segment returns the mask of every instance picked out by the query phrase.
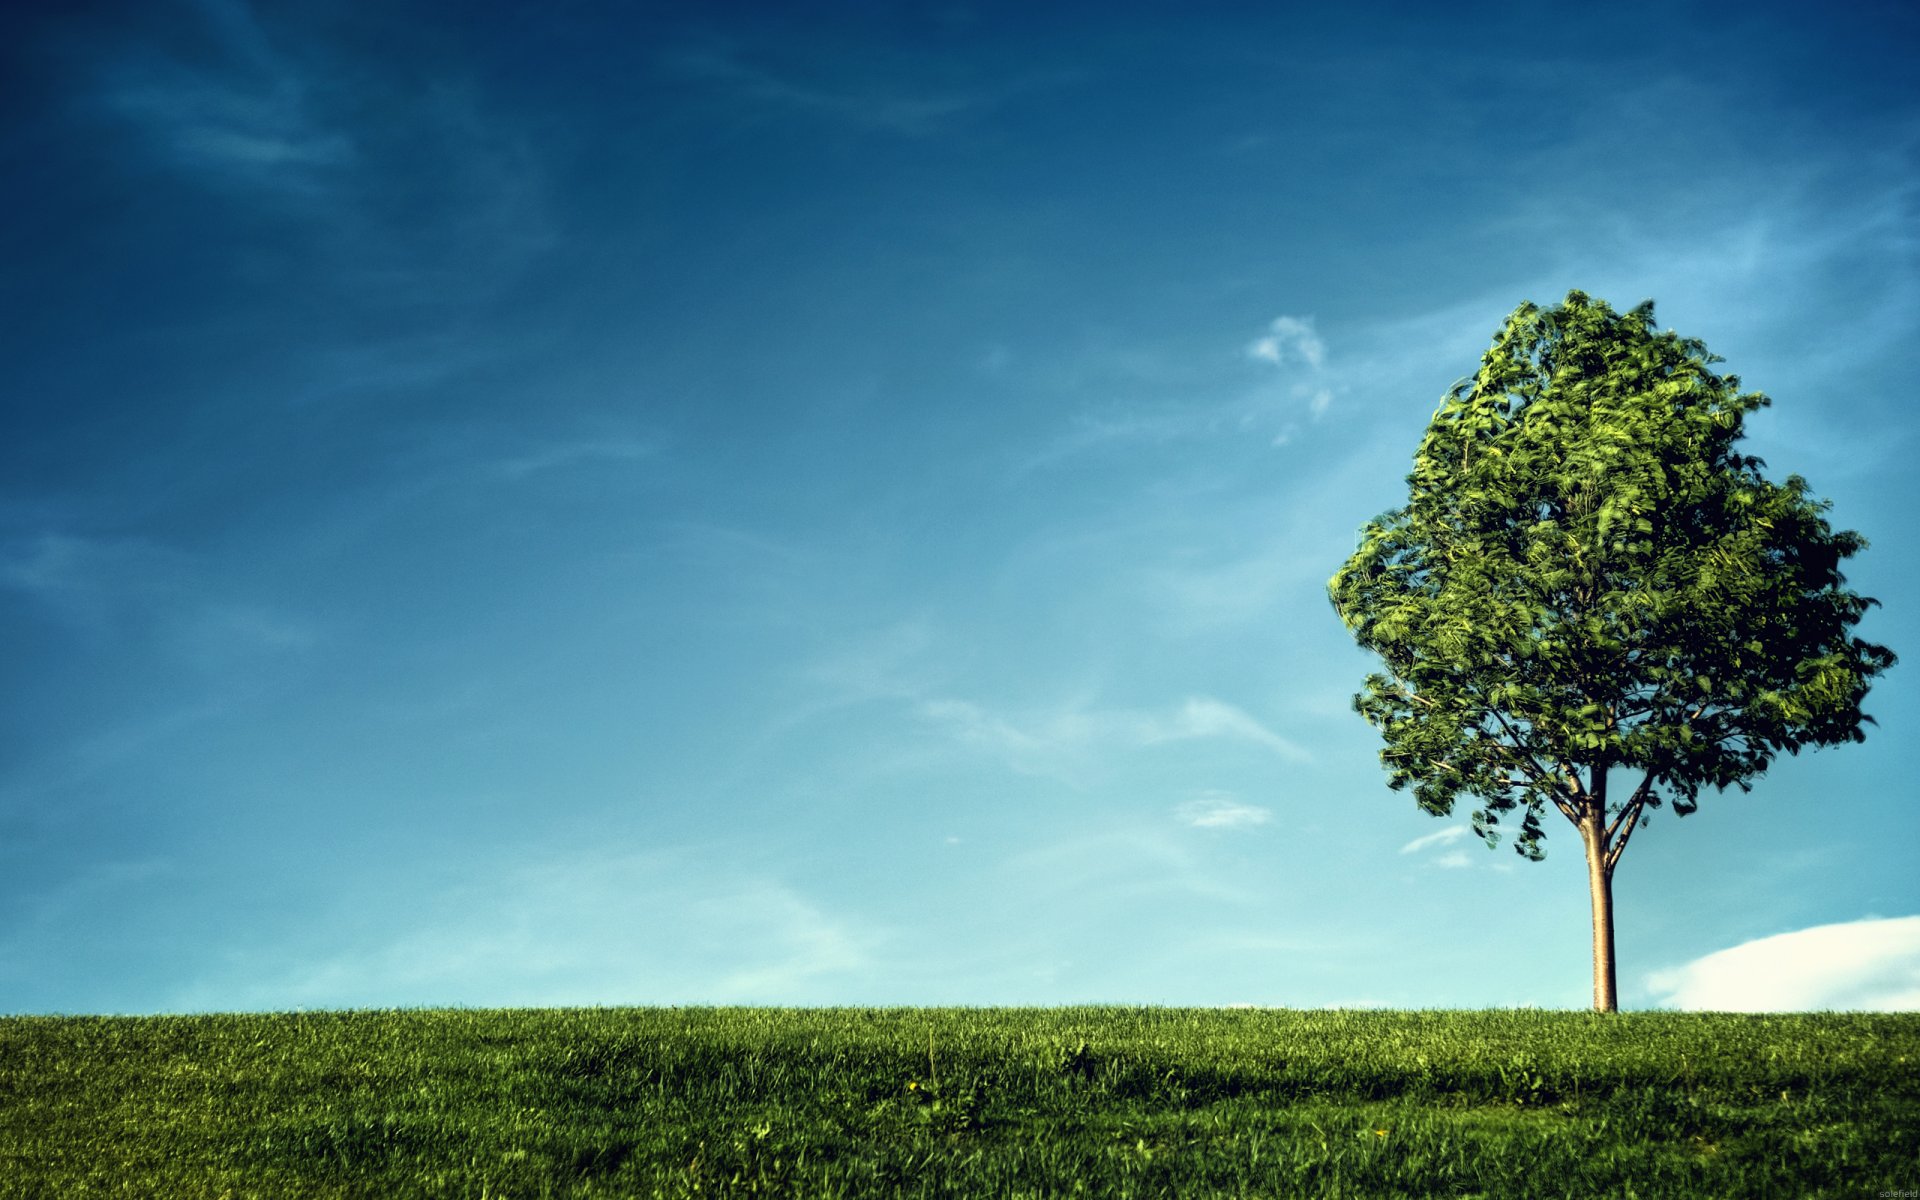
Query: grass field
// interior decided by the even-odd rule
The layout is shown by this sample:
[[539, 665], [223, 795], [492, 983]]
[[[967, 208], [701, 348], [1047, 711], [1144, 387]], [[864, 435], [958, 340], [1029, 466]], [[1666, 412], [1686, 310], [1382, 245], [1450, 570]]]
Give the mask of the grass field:
[[1914, 1196], [1920, 1183], [1920, 1016], [1261, 1011], [1087, 1009], [647, 1009], [353, 1012], [137, 1018], [0, 1018], [0, 1197], [180, 1197], [1047, 1196]]

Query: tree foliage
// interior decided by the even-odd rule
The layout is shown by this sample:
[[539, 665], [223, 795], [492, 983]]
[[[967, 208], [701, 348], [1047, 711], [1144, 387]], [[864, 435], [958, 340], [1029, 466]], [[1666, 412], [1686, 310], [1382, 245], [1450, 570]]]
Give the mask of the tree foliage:
[[[1549, 804], [1574, 821], [1606, 820], [1607, 872], [1648, 809], [1668, 800], [1681, 815], [1695, 810], [1703, 788], [1748, 787], [1780, 752], [1863, 739], [1861, 705], [1873, 678], [1896, 661], [1891, 651], [1851, 635], [1872, 601], [1847, 589], [1840, 565], [1867, 545], [1857, 533], [1832, 530], [1804, 479], [1766, 480], [1761, 460], [1738, 452], [1745, 417], [1770, 402], [1721, 373], [1701, 342], [1654, 330], [1651, 301], [1622, 314], [1576, 290], [1553, 309], [1524, 304], [1509, 317], [1472, 377], [1455, 384], [1434, 416], [1414, 460], [1408, 504], [1367, 524], [1357, 551], [1330, 582], [1332, 602], [1360, 644], [1379, 654], [1387, 670], [1369, 677], [1355, 707], [1384, 737], [1383, 761], [1394, 789], [1411, 787], [1421, 809], [1447, 815], [1462, 795], [1478, 801], [1474, 828], [1493, 843], [1500, 819], [1519, 813], [1518, 851], [1538, 859]], [[1609, 804], [1605, 776], [1614, 767], [1638, 774], [1632, 794]]]

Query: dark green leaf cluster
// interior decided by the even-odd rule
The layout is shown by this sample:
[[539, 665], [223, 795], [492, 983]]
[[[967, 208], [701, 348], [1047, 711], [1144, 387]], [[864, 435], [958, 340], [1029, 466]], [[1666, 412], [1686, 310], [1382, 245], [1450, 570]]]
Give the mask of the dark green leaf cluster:
[[1475, 375], [1450, 389], [1416, 454], [1408, 504], [1367, 524], [1358, 550], [1330, 582], [1331, 600], [1358, 641], [1382, 657], [1387, 672], [1369, 677], [1355, 707], [1382, 732], [1391, 786], [1412, 788], [1422, 809], [1444, 815], [1463, 794], [1482, 801], [1474, 824], [1488, 838], [1501, 815], [1520, 809], [1520, 850], [1536, 858], [1548, 803], [1573, 816], [1604, 789], [1609, 767], [1637, 768], [1649, 785], [1637, 794], [1650, 806], [1665, 792], [1681, 813], [1692, 811], [1702, 788], [1746, 787], [1779, 752], [1860, 739], [1869, 680], [1895, 662], [1889, 650], [1850, 635], [1872, 601], [1847, 589], [1839, 564], [1867, 545], [1856, 533], [1832, 530], [1803, 479], [1769, 482], [1758, 459], [1737, 452], [1745, 416], [1769, 402], [1721, 373], [1701, 342], [1654, 330], [1651, 301], [1623, 314], [1576, 291], [1551, 310], [1523, 304], [1498, 333]]

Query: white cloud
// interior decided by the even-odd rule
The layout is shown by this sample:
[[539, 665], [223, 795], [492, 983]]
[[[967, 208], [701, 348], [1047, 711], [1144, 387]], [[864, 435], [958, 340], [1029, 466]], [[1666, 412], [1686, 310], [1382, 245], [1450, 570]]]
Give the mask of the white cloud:
[[[1348, 516], [1315, 497], [1285, 505], [1245, 504], [1231, 510], [1232, 523], [1216, 518], [1223, 527], [1266, 531], [1260, 537], [1213, 537], [1203, 531], [1175, 549], [1145, 560], [1137, 576], [1147, 601], [1164, 617], [1169, 632], [1182, 637], [1210, 635], [1268, 627], [1277, 614], [1303, 610], [1306, 605], [1323, 603], [1327, 574], [1352, 551], [1352, 523]], [[1335, 488], [1363, 475], [1364, 463], [1356, 459], [1343, 464], [1323, 464], [1322, 478]], [[1290, 425], [1282, 436], [1298, 432]]]
[[829, 695], [821, 704], [831, 708], [878, 699], [915, 699], [930, 690], [930, 677], [934, 675], [942, 641], [941, 633], [925, 615], [915, 615], [842, 640], [835, 651], [811, 663], [805, 673], [811, 683], [822, 686]]
[[121, 909], [133, 902], [142, 886], [174, 887], [183, 874], [177, 862], [168, 858], [152, 857], [136, 860], [108, 859], [75, 868], [69, 875], [26, 897], [0, 940], [0, 964], [24, 961], [30, 952], [25, 949], [35, 933], [49, 933], [55, 937], [65, 937], [102, 909]]
[[970, 114], [993, 108], [1050, 80], [1020, 80], [938, 92], [925, 90], [920, 81], [908, 78], [854, 80], [841, 78], [810, 80], [782, 74], [750, 62], [732, 48], [686, 49], [663, 56], [665, 65], [688, 79], [700, 82], [757, 107], [801, 113], [853, 127], [910, 136], [927, 136]]
[[1475, 864], [1477, 856], [1472, 852], [1456, 845], [1468, 837], [1469, 831], [1466, 826], [1454, 825], [1414, 839], [1401, 847], [1400, 853], [1404, 855], [1420, 854], [1425, 851], [1445, 849], [1444, 853], [1429, 856], [1425, 861], [1431, 866], [1443, 869], [1469, 869]]
[[114, 600], [148, 599], [178, 592], [191, 566], [183, 554], [145, 540], [79, 537], [48, 531], [35, 537], [0, 546], [0, 586], [21, 591], [50, 604], [95, 605]]
[[1073, 714], [1064, 714], [1045, 722], [1036, 732], [1029, 732], [969, 701], [949, 698], [925, 700], [919, 706], [919, 713], [963, 742], [1014, 755], [1049, 747], [1060, 747], [1086, 739], [1089, 733], [1086, 723]]
[[1663, 1006], [1692, 1010], [1760, 1012], [1832, 1009], [1876, 1011], [1920, 1011], [1920, 915], [1895, 918], [1874, 918], [1824, 925], [1753, 940], [1647, 976], [1647, 985]]
[[1140, 727], [1148, 743], [1214, 737], [1245, 741], [1266, 748], [1282, 758], [1298, 762], [1311, 761], [1311, 754], [1295, 743], [1269, 729], [1243, 710], [1212, 697], [1190, 697], [1172, 718], [1143, 718]]
[[1239, 800], [1232, 793], [1211, 791], [1183, 802], [1175, 808], [1175, 815], [1183, 822], [1196, 828], [1249, 828], [1269, 823], [1273, 817], [1271, 811], [1263, 807], [1247, 804]]
[[651, 457], [656, 451], [647, 443], [625, 438], [607, 438], [552, 444], [497, 464], [498, 474], [512, 480], [520, 480], [537, 473], [559, 468], [591, 463], [630, 463]]
[[523, 866], [481, 870], [427, 898], [405, 928], [321, 952], [279, 951], [277, 966], [261, 951], [239, 957], [244, 968], [204, 979], [172, 997], [170, 1009], [386, 1006], [400, 1002], [539, 1006], [654, 1003], [800, 1003], [830, 1001], [844, 982], [870, 972], [870, 954], [883, 935], [827, 911], [814, 900], [777, 879], [742, 875], [685, 854], [584, 851]]
[[[250, 206], [265, 202], [299, 223], [286, 229], [282, 252], [312, 256], [302, 267], [385, 306], [417, 312], [413, 305], [466, 309], [492, 297], [557, 240], [559, 229], [550, 218], [539, 139], [485, 104], [482, 94], [457, 74], [436, 73], [383, 91], [377, 112], [355, 99], [357, 67], [284, 26], [274, 7], [212, 1], [198, 4], [198, 22], [182, 22], [174, 38], [142, 39], [103, 56], [96, 75], [99, 108], [137, 133], [147, 153], [189, 184]], [[402, 166], [426, 183], [406, 206], [392, 203], [390, 182]], [[276, 49], [299, 43], [299, 54]]]
[[112, 111], [149, 134], [156, 149], [177, 167], [204, 177], [294, 199], [308, 199], [337, 185], [341, 170], [355, 166], [359, 155], [350, 133], [327, 122], [317, 102], [317, 81], [273, 54], [255, 26], [248, 41], [229, 39], [227, 60], [217, 69], [195, 68], [149, 49], [120, 60], [110, 72], [105, 99]]
[[290, 653], [310, 650], [320, 643], [324, 634], [317, 623], [301, 615], [255, 604], [209, 602], [201, 611], [182, 618], [182, 627], [177, 636], [181, 650], [188, 657], [203, 665], [230, 665], [234, 657], [257, 653]]
[[1298, 360], [1317, 371], [1325, 365], [1326, 346], [1315, 330], [1312, 316], [1302, 318], [1282, 315], [1271, 322], [1268, 333], [1248, 345], [1245, 351], [1250, 358], [1277, 364]]
[[1005, 895], [1020, 895], [1055, 923], [1064, 917], [1097, 922], [1111, 920], [1111, 901], [1121, 897], [1188, 896], [1234, 904], [1249, 904], [1259, 893], [1245, 882], [1221, 871], [1206, 856], [1156, 828], [1125, 826], [1102, 830], [1085, 830], [1008, 857], [1001, 866], [1008, 879]]
[[1268, 728], [1242, 709], [1211, 697], [1198, 696], [1169, 711], [1092, 708], [1077, 700], [1050, 711], [1003, 715], [969, 700], [936, 697], [918, 702], [917, 713], [962, 743], [1002, 756], [1017, 772], [1069, 779], [1116, 753], [1187, 740], [1220, 739], [1258, 747], [1292, 762], [1312, 761], [1310, 751]]
[[32, 598], [49, 618], [90, 635], [113, 635], [153, 642], [202, 667], [225, 663], [238, 654], [307, 650], [321, 638], [319, 626], [298, 614], [222, 594], [208, 578], [205, 564], [168, 546], [146, 540], [83, 537], [49, 532], [0, 546], [0, 590], [16, 591]]
[[1454, 825], [1414, 839], [1401, 847], [1400, 854], [1414, 854], [1431, 847], [1451, 845], [1465, 837], [1469, 831], [1466, 826]]
[[1276, 381], [1265, 378], [1249, 389], [1243, 371], [1221, 371], [1222, 364], [1212, 357], [1197, 357], [1185, 348], [1116, 343], [1106, 339], [1077, 351], [1048, 384], [1061, 392], [1098, 394], [1100, 402], [1076, 414], [1070, 430], [1018, 464], [1021, 471], [1050, 467], [1084, 453], [1112, 448], [1150, 447], [1265, 432], [1275, 446], [1287, 445], [1299, 430], [1286, 418], [1304, 408], [1314, 421], [1323, 417], [1347, 383], [1327, 373], [1327, 348], [1309, 318], [1282, 316], [1271, 323], [1269, 332], [1243, 347], [1248, 358], [1277, 365], [1304, 364], [1305, 378]]

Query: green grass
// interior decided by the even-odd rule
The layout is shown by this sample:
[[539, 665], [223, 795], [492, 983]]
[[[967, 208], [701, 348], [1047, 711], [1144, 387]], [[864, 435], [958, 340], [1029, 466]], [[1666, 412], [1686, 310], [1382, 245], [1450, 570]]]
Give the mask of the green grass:
[[1876, 1196], [1920, 1187], [1920, 1016], [1238, 1011], [1104, 1008], [819, 1010], [683, 1009], [335, 1012], [143, 1018], [21, 1017], [0, 1019], [0, 1197], [179, 1197], [1046, 1196]]

